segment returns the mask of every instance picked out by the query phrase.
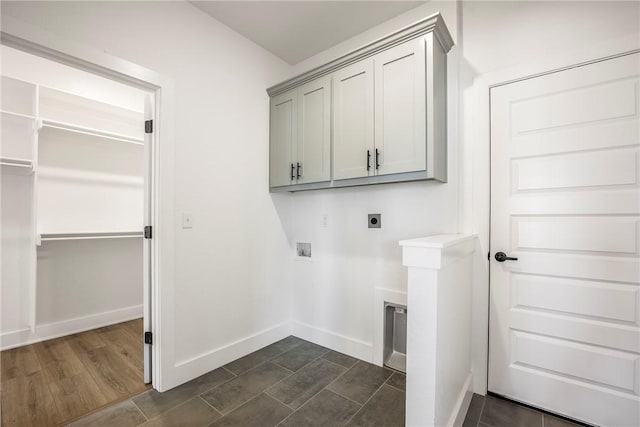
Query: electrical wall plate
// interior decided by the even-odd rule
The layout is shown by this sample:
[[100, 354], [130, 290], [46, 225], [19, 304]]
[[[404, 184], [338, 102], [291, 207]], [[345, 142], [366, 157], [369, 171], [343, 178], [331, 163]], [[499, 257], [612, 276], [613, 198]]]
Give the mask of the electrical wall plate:
[[368, 214], [368, 228], [381, 228], [381, 214]]
[[311, 258], [311, 243], [296, 242], [296, 253], [298, 257], [305, 258]]

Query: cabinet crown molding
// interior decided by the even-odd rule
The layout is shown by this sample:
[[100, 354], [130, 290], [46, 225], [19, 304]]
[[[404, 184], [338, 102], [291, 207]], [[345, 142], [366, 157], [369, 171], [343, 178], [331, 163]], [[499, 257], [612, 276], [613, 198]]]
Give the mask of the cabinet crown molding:
[[339, 69], [397, 45], [428, 33], [433, 33], [436, 39], [441, 46], [445, 54], [449, 51], [454, 44], [452, 37], [448, 30], [440, 13], [436, 13], [420, 20], [401, 29], [362, 46], [332, 61], [269, 88], [267, 90], [268, 95], [272, 97], [287, 91], [317, 78], [331, 73]]

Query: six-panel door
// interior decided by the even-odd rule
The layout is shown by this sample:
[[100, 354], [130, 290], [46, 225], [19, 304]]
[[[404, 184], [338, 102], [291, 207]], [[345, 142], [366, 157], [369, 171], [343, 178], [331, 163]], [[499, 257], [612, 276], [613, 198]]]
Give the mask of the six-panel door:
[[294, 89], [271, 99], [270, 114], [270, 187], [275, 187], [291, 185], [294, 181], [295, 177], [295, 166], [292, 164], [296, 154], [297, 126], [297, 89]]
[[[635, 53], [501, 86], [491, 90], [491, 239], [492, 257], [490, 273], [489, 391], [596, 425], [640, 426], [640, 107], [640, 54]], [[499, 250], [517, 259], [500, 263], [493, 256]]]

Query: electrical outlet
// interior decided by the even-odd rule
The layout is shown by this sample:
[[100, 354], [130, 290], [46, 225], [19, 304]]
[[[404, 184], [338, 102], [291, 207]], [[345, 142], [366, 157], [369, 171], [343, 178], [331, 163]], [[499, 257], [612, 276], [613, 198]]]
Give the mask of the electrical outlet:
[[328, 227], [328, 215], [329, 214], [325, 213], [321, 215], [321, 227], [325, 227], [324, 228]]
[[185, 229], [189, 229], [193, 228], [193, 216], [191, 212], [183, 212], [182, 215], [182, 228]]
[[368, 228], [381, 228], [381, 214], [368, 214]]
[[307, 258], [311, 258], [311, 243], [307, 243], [297, 242], [296, 245], [296, 252], [298, 257]]

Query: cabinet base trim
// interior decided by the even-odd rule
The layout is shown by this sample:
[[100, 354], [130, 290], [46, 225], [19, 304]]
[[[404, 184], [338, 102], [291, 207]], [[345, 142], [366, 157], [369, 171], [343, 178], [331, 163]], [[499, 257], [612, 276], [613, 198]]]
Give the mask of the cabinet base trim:
[[290, 192], [310, 190], [320, 189], [337, 188], [350, 187], [377, 184], [385, 184], [402, 182], [425, 181], [432, 181], [442, 183], [447, 183], [446, 177], [437, 178], [426, 171], [413, 172], [366, 177], [307, 184], [300, 184], [277, 187], [271, 187], [269, 192]]

